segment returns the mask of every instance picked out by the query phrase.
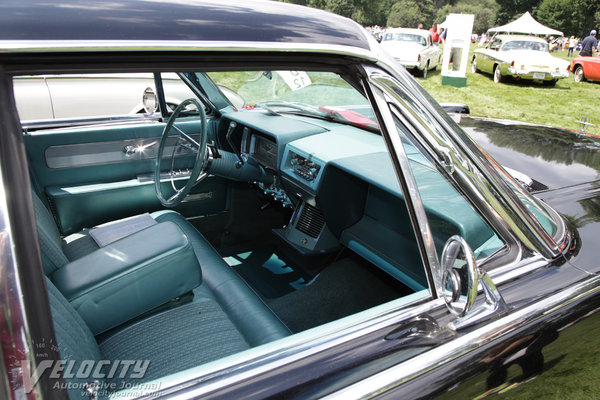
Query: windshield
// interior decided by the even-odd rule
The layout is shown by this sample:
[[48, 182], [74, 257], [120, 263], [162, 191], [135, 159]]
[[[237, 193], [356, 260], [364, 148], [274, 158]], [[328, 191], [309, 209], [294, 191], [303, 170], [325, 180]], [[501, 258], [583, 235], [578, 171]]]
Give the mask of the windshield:
[[330, 72], [298, 71], [236, 71], [232, 72], [211, 72], [207, 74], [236, 108], [245, 109], [263, 108], [272, 113], [282, 113], [295, 114], [331, 120], [352, 125], [371, 130], [378, 130], [378, 126], [372, 109], [367, 99], [356, 89], [337, 74]]
[[535, 51], [548, 52], [548, 46], [545, 42], [522, 40], [513, 40], [515, 41], [510, 41], [504, 44], [503, 49], [504, 51], [515, 50], [531, 50]]
[[400, 33], [386, 33], [381, 41], [390, 41], [394, 40], [395, 41], [410, 42], [419, 44], [424, 46], [426, 45], [426, 41], [425, 37], [416, 34]]

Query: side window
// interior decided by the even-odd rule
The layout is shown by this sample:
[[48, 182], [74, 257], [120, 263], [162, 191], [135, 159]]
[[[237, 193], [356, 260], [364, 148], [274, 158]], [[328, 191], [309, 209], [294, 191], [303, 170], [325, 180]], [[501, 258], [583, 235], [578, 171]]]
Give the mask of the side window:
[[[148, 87], [156, 91], [153, 73], [114, 73], [110, 74], [77, 74], [26, 76], [17, 76], [13, 78], [13, 85], [17, 107], [21, 121], [88, 118], [93, 117], [132, 115], [144, 113], [143, 98], [144, 92]], [[175, 107], [180, 101], [194, 96], [191, 90], [173, 73], [163, 74], [163, 79], [167, 104]]]
[[434, 241], [438, 257], [440, 257], [446, 241], [453, 235], [458, 235], [464, 238], [472, 249], [477, 260], [483, 260], [504, 247], [504, 243], [466, 199], [436, 167], [436, 163], [424, 149], [412, 139], [404, 122], [399, 110], [392, 108], [397, 130], [401, 137], [403, 146], [409, 160], [411, 171], [416, 183], [429, 224]]

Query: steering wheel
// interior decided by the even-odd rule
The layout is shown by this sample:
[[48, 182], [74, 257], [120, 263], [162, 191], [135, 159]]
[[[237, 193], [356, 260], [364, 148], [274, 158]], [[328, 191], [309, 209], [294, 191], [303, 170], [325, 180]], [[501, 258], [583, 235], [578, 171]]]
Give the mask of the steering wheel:
[[[195, 97], [182, 101], [173, 112], [168, 122], [163, 131], [158, 149], [155, 165], [155, 189], [157, 197], [163, 206], [168, 207], [172, 207], [178, 205], [185, 197], [194, 185], [198, 183], [208, 175], [205, 170], [208, 158], [207, 143], [207, 131], [206, 114], [202, 105]], [[196, 141], [191, 135], [184, 132], [175, 125], [181, 111], [190, 105], [194, 105], [199, 111], [201, 123], [200, 132], [200, 140]], [[160, 181], [161, 175], [161, 163], [168, 139], [170, 141], [169, 146], [173, 146], [171, 157], [169, 176], [174, 193], [169, 197], [165, 196], [162, 190]], [[192, 170], [184, 186], [180, 188], [176, 188], [175, 181], [180, 181], [185, 179], [187, 172], [174, 172], [176, 156], [188, 153], [195, 152], [196, 154]], [[169, 136], [171, 131], [175, 131], [176, 135]], [[174, 138], [175, 143], [171, 144]]]

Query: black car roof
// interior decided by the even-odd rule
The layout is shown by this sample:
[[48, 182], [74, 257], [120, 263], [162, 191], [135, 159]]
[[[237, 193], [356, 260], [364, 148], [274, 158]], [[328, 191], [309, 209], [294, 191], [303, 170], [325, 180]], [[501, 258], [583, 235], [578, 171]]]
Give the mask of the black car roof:
[[226, 1], [171, 0], [163, 1], [141, 0], [100, 1], [82, 0], [54, 1], [44, 0], [4, 0], [1, 5], [0, 22], [0, 41], [63, 41], [67, 40], [98, 41], [153, 41], [279, 42], [358, 47], [369, 50], [369, 44], [366, 35], [359, 25], [348, 19], [324, 11], [273, 1], [230, 0]]

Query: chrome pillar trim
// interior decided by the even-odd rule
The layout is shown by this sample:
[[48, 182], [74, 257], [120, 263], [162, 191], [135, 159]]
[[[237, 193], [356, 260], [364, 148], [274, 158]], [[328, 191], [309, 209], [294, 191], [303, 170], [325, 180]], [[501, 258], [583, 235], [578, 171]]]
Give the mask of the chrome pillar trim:
[[370, 50], [355, 47], [336, 45], [328, 45], [313, 43], [283, 43], [262, 42], [206, 41], [184, 41], [118, 40], [105, 41], [101, 40], [44, 40], [34, 41], [0, 40], [0, 54], [17, 53], [67, 52], [71, 51], [82, 52], [107, 52], [156, 51], [221, 51], [229, 53], [238, 51], [243, 52], [249, 51], [256, 52], [266, 51], [271, 52], [295, 52], [332, 54], [352, 56], [375, 62], [377, 58]]
[[[179, 399], [201, 398], [221, 388], [268, 373], [283, 366], [294, 363], [318, 353], [410, 319], [418, 317], [443, 307], [443, 299], [435, 299], [416, 306], [403, 305], [398, 308], [391, 308], [356, 324], [350, 322], [344, 327], [327, 328], [318, 330], [313, 329], [282, 339], [286, 343], [275, 350], [262, 352], [240, 362], [230, 364], [224, 367], [207, 372], [201, 367], [196, 368], [201, 372], [197, 377], [188, 378], [194, 374], [194, 369], [189, 370], [187, 374], [178, 374], [174, 377], [181, 381], [172, 383], [161, 381], [161, 390], [143, 393], [149, 398]], [[127, 392], [119, 392], [122, 396], [127, 397]]]
[[[448, 157], [452, 158], [453, 174], [446, 174], [458, 187], [464, 190], [474, 205], [493, 226], [502, 230], [499, 235], [504, 239], [515, 243], [514, 236], [525, 246], [549, 259], [557, 257], [560, 253], [559, 247], [549, 236], [508, 185], [499, 177], [492, 160], [488, 159], [478, 146], [456, 125], [452, 126], [432, 109], [431, 101], [418, 93], [423, 90], [408, 79], [400, 81], [395, 77], [401, 77], [407, 72], [398, 72], [393, 77], [382, 70], [373, 68], [368, 70], [374, 80], [389, 93], [394, 93], [394, 101], [403, 111], [406, 117], [422, 133], [416, 137], [424, 147], [428, 148], [432, 155], [437, 155], [438, 162], [442, 168], [447, 170]], [[453, 132], [461, 138], [459, 142], [448, 133]], [[411, 93], [410, 97], [405, 93]]]
[[593, 295], [600, 291], [600, 277], [595, 277], [558, 293], [499, 319], [491, 321], [482, 327], [456, 339], [388, 369], [331, 394], [324, 398], [328, 400], [339, 399], [356, 399], [371, 398], [382, 394], [449, 362], [462, 356], [484, 345], [488, 344], [505, 336], [552, 313], [559, 313], [565, 307], [588, 296]]
[[5, 187], [2, 171], [0, 169], [0, 312], [3, 317], [2, 325], [0, 323], [1, 351], [3, 358], [4, 368], [0, 368], [8, 374], [2, 379], [10, 385], [10, 390], [13, 395], [17, 393], [36, 393], [36, 397], [40, 396], [39, 383], [32, 387], [30, 378], [36, 367], [35, 352], [24, 312], [25, 308], [14, 246]]
[[414, 232], [420, 232], [425, 249], [421, 256], [431, 272], [433, 283], [431, 290], [435, 290], [438, 296], [442, 293], [443, 289], [442, 284], [442, 273], [435, 246], [434, 240], [422, 200], [407, 156], [399, 134], [396, 130], [392, 114], [388, 104], [391, 100], [379, 83], [374, 75], [369, 75], [371, 86], [372, 84], [373, 95], [383, 119], [384, 126], [388, 129], [395, 129], [389, 133], [389, 139], [393, 148], [388, 151], [395, 153], [401, 168], [397, 173], [404, 184], [402, 186], [404, 192], [404, 186], [408, 189], [404, 196], [409, 211], [409, 215], [414, 214], [416, 221], [412, 219]]

